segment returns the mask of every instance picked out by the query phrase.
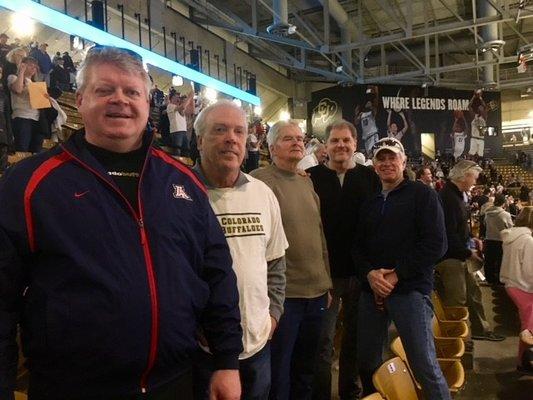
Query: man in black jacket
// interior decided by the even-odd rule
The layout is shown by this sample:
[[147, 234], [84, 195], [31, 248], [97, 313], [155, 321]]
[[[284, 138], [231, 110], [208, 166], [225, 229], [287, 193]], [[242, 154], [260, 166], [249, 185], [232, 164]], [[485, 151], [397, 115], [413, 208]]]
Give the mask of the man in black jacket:
[[357, 131], [354, 125], [349, 122], [342, 120], [329, 125], [326, 129], [326, 148], [329, 158], [329, 162], [307, 169], [313, 182], [314, 188], [320, 199], [321, 207], [321, 216], [327, 243], [333, 287], [332, 294], [332, 302], [325, 319], [319, 347], [319, 360], [315, 376], [313, 400], [329, 400], [331, 396], [331, 368], [337, 319], [342, 298], [343, 316], [343, 332], [339, 365], [339, 396], [341, 400], [358, 398], [360, 391], [357, 381], [357, 348], [356, 343], [358, 302], [360, 293], [360, 284], [356, 276], [356, 266], [352, 260], [350, 250], [355, 238], [359, 210], [361, 205], [365, 200], [378, 192], [381, 185], [376, 174], [370, 169], [361, 165], [355, 166], [352, 159], [356, 146]]
[[501, 336], [496, 335], [490, 330], [490, 326], [486, 319], [481, 297], [481, 292], [473, 273], [473, 267], [469, 269], [468, 265], [479, 265], [483, 261], [478, 255], [476, 249], [469, 249], [468, 244], [470, 234], [468, 220], [468, 213], [464, 199], [464, 192], [468, 191], [475, 184], [481, 169], [476, 163], [466, 160], [462, 160], [453, 167], [448, 176], [449, 180], [440, 193], [445, 216], [448, 249], [442, 260], [437, 266], [436, 272], [437, 289], [445, 305], [450, 306], [468, 306], [472, 328], [472, 339], [499, 341], [505, 339]]
[[359, 302], [358, 331], [358, 358], [361, 378], [365, 396], [375, 391], [372, 382], [372, 375], [382, 362], [383, 348], [387, 341], [390, 322], [394, 322], [405, 349], [408, 360], [415, 377], [422, 387], [424, 398], [434, 400], [450, 400], [450, 393], [436, 358], [432, 327], [433, 312], [430, 296], [433, 286], [434, 265], [445, 253], [447, 246], [443, 212], [436, 192], [420, 182], [414, 182], [403, 178], [406, 158], [402, 144], [394, 138], [383, 138], [374, 145], [374, 166], [382, 184], [382, 191], [361, 206], [357, 236], [354, 246], [354, 256], [361, 274], [363, 289]]

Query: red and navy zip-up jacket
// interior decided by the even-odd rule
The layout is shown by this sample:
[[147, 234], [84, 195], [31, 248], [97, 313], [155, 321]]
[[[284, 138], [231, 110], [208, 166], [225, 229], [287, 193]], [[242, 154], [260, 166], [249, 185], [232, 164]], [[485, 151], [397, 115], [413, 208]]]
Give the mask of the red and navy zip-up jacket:
[[21, 162], [7, 172], [0, 182], [0, 399], [9, 399], [14, 386], [17, 352], [15, 337], [17, 321], [21, 324], [23, 350], [29, 361], [30, 393], [44, 399], [74, 399], [116, 397], [150, 391], [178, 377], [190, 369], [190, 357], [197, 347], [196, 333], [201, 326], [214, 354], [217, 367], [223, 369], [238, 369], [238, 354], [242, 351], [242, 337], [236, 280], [227, 243], [209, 204], [205, 188], [188, 168], [157, 148], [150, 146], [140, 178], [138, 195], [139, 211], [134, 210], [102, 167], [83, 146], [82, 133], [74, 135], [67, 143]]

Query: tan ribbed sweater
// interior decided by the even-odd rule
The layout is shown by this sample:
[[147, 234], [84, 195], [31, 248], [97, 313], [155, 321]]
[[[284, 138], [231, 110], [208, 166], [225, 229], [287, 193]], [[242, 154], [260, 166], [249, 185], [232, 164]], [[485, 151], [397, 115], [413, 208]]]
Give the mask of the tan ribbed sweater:
[[284, 230], [290, 247], [286, 250], [286, 298], [312, 298], [320, 296], [332, 287], [329, 269], [328, 254], [321, 221], [319, 199], [314, 190], [310, 179], [291, 172], [285, 171], [273, 165], [255, 170], [250, 174], [267, 184], [273, 191], [279, 202]]

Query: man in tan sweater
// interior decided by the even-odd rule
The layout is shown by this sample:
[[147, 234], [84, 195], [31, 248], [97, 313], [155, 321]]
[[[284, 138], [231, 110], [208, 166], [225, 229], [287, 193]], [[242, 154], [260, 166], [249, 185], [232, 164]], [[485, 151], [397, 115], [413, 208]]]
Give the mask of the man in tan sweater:
[[277, 197], [281, 211], [283, 225], [289, 244], [286, 254], [286, 290], [284, 307], [285, 311], [279, 322], [278, 328], [272, 339], [271, 350], [272, 383], [270, 399], [281, 400], [306, 400], [311, 398], [316, 354], [323, 320], [330, 301], [329, 291], [332, 286], [329, 270], [328, 256], [321, 222], [319, 201], [310, 179], [297, 173], [297, 165], [304, 155], [304, 135], [295, 122], [277, 122], [268, 133], [267, 140], [273, 160], [273, 165], [253, 171], [251, 175], [266, 183]]

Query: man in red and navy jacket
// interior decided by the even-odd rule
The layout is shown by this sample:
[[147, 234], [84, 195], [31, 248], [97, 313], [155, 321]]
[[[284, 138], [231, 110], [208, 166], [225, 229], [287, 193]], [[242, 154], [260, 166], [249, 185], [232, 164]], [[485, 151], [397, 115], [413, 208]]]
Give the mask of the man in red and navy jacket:
[[197, 332], [202, 331], [213, 353], [216, 369], [211, 381], [211, 391], [217, 400], [235, 400], [241, 397], [237, 358], [243, 347], [236, 280], [227, 243], [210, 206], [205, 188], [188, 168], [152, 145], [152, 138], [145, 131], [149, 110], [150, 81], [138, 56], [126, 50], [107, 47], [96, 47], [90, 50], [78, 73], [77, 103], [86, 131], [74, 134], [66, 143], [21, 162], [6, 173], [0, 183], [0, 399], [12, 399], [17, 365], [16, 331], [19, 323], [22, 331], [22, 347], [30, 370], [29, 398], [34, 399], [192, 399], [191, 354], [197, 350]]

